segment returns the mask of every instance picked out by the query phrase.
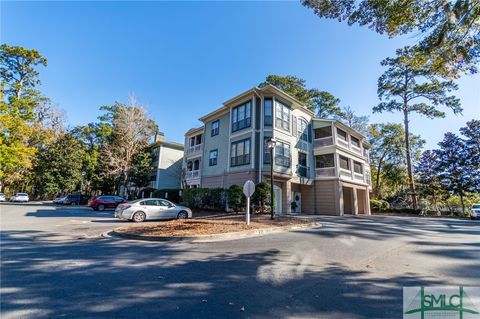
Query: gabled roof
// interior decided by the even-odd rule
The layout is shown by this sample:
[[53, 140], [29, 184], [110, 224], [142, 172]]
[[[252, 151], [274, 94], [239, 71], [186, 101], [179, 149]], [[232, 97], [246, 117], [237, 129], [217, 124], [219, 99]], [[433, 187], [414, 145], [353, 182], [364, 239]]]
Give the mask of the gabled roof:
[[180, 143], [168, 141], [162, 140], [164, 141], [159, 140], [161, 141], [157, 141], [149, 145], [150, 148], [155, 147], [160, 145], [175, 149], [180, 150], [184, 150], [184, 145]]
[[192, 128], [188, 130], [185, 134], [186, 136], [191, 135], [197, 133], [202, 133], [204, 130], [204, 126], [199, 126], [201, 127]]

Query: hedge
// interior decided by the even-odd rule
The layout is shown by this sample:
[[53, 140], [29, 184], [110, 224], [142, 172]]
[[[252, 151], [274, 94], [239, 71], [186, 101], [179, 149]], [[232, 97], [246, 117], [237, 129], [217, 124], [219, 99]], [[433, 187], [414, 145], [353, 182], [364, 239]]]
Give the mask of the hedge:
[[182, 197], [180, 195], [180, 191], [182, 190], [176, 189], [161, 189], [153, 191], [152, 196], [152, 197], [157, 198], [164, 198], [170, 201], [175, 203], [179, 203], [182, 201]]

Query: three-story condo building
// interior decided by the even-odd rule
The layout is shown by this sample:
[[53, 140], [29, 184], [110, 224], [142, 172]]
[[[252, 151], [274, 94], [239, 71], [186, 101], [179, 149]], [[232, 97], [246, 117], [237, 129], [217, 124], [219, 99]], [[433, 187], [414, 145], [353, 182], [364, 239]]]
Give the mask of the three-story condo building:
[[[370, 214], [369, 198], [370, 182], [370, 171], [368, 159], [368, 144], [364, 136], [339, 121], [316, 118], [314, 113], [297, 100], [274, 86], [268, 85], [261, 88], [255, 87], [223, 103], [223, 106], [200, 118], [203, 126], [189, 130], [185, 136], [184, 174], [186, 187], [227, 188], [234, 184], [242, 185], [248, 179], [255, 182], [270, 181], [270, 165], [273, 164], [276, 213], [290, 213], [291, 201], [297, 201], [296, 213], [337, 215], [350, 214]], [[272, 138], [276, 140], [273, 163], [271, 163], [270, 151], [266, 142]]]

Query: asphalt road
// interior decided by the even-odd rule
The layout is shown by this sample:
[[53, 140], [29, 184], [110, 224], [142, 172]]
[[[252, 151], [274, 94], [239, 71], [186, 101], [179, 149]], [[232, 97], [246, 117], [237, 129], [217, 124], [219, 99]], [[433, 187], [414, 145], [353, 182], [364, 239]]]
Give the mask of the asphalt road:
[[2, 319], [19, 318], [339, 318], [402, 318], [402, 287], [424, 285], [480, 286], [480, 222], [467, 220], [393, 217], [321, 217], [324, 228], [269, 235], [261, 237], [213, 243], [163, 243], [99, 238], [99, 234], [118, 225], [126, 225], [111, 218], [113, 212], [98, 213], [85, 208], [56, 206], [39, 203], [23, 204], [0, 204], [1, 230], [1, 315]]

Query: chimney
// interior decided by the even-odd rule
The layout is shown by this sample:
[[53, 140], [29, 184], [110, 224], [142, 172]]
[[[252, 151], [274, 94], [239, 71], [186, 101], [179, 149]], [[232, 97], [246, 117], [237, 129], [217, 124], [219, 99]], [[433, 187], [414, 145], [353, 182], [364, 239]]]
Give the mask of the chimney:
[[166, 140], [165, 139], [164, 134], [163, 132], [157, 132], [155, 135], [155, 142], [162, 141]]

